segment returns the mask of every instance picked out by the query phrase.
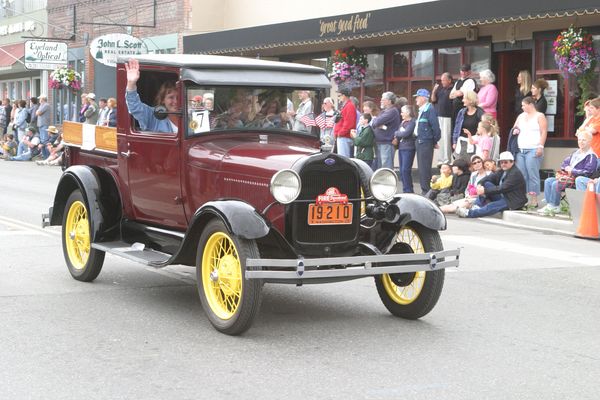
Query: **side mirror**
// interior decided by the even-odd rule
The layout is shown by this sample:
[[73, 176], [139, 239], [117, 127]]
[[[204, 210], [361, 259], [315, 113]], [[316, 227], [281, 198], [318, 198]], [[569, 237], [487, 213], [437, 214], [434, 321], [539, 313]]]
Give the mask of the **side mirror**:
[[168, 112], [165, 106], [161, 105], [154, 107], [153, 113], [154, 117], [160, 120], [163, 120], [167, 118], [168, 116]]

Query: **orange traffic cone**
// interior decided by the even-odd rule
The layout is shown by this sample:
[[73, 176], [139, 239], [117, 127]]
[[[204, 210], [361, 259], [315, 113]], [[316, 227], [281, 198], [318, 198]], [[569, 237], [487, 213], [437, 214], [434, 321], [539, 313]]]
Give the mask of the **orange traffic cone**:
[[577, 237], [593, 239], [600, 239], [600, 236], [598, 224], [598, 216], [596, 206], [596, 196], [594, 184], [591, 180], [589, 183], [584, 197], [582, 213], [580, 219], [579, 225], [575, 235]]

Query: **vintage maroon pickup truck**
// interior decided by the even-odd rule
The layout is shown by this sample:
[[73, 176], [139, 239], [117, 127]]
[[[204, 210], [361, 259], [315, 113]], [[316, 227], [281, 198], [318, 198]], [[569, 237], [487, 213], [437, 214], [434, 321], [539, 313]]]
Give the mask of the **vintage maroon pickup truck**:
[[[446, 228], [446, 218], [432, 202], [414, 194], [397, 194], [397, 176], [390, 169], [371, 170], [364, 162], [339, 156], [320, 140], [320, 129], [311, 123], [311, 114], [299, 109], [313, 106], [316, 114], [330, 84], [322, 69], [311, 66], [232, 57], [180, 55], [139, 56], [139, 78], [136, 91], [127, 90], [126, 59], [117, 64], [116, 81], [118, 112], [116, 129], [65, 122], [66, 167], [60, 180], [52, 207], [44, 218], [44, 225], [62, 225], [63, 253], [70, 273], [79, 281], [92, 281], [100, 274], [106, 252], [158, 268], [177, 263], [195, 267], [199, 294], [204, 311], [215, 328], [226, 334], [239, 335], [249, 328], [260, 307], [263, 283], [305, 284], [334, 282], [372, 276], [383, 305], [394, 315], [412, 320], [430, 313], [441, 295], [446, 267], [458, 266], [459, 250], [444, 250], [438, 231]], [[176, 111], [161, 107], [150, 107], [166, 82], [170, 82], [178, 103]]]

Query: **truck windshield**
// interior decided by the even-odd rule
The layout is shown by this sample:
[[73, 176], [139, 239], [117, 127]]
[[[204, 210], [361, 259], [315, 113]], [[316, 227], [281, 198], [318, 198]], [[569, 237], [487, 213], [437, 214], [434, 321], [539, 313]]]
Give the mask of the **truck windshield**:
[[321, 101], [323, 97], [323, 90], [314, 90], [287, 88], [233, 87], [220, 86], [210, 87], [191, 86], [186, 89], [187, 111], [187, 126], [189, 135], [201, 134], [206, 132], [240, 130], [276, 130], [293, 131], [312, 135], [315, 125], [315, 120], [321, 112]]

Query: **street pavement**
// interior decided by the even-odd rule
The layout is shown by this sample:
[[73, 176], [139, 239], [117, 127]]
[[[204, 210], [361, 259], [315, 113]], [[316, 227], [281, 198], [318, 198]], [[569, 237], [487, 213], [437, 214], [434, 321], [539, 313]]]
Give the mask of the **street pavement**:
[[0, 192], [2, 208], [0, 218], [0, 399], [190, 399], [194, 398], [289, 399], [598, 399], [600, 368], [600, 319], [600, 242], [513, 228], [451, 217], [442, 238], [446, 248], [462, 247], [461, 268], [448, 270], [441, 300], [430, 314], [416, 322], [393, 318], [379, 301], [372, 278], [334, 284], [301, 286], [265, 285], [262, 309], [252, 328], [242, 337], [229, 337], [216, 332], [204, 316], [196, 293], [194, 268], [173, 266], [158, 271], [108, 254], [101, 275], [92, 283], [81, 283], [70, 278], [62, 254], [59, 227], [40, 229], [40, 216], [50, 206], [61, 171], [56, 168], [0, 161]]

